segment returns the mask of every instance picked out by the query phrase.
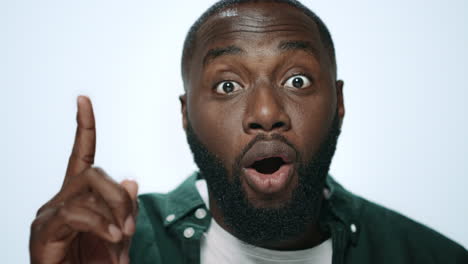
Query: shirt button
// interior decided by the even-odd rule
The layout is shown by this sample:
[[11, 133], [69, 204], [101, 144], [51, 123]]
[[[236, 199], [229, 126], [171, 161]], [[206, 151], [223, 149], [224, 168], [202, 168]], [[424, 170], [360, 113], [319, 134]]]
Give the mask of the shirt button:
[[328, 188], [324, 188], [323, 190], [323, 194], [325, 199], [328, 200], [330, 197], [331, 196], [330, 191]]
[[202, 208], [198, 208], [195, 212], [195, 216], [197, 219], [201, 219], [205, 218], [207, 214], [206, 210]]
[[183, 233], [184, 237], [186, 238], [190, 238], [194, 235], [195, 231], [192, 227], [189, 227], [185, 229]]
[[175, 215], [173, 214], [171, 214], [167, 216], [166, 219], [167, 222], [171, 222], [175, 219]]
[[357, 229], [356, 225], [353, 223], [350, 225], [350, 229], [352, 233], [356, 233]]

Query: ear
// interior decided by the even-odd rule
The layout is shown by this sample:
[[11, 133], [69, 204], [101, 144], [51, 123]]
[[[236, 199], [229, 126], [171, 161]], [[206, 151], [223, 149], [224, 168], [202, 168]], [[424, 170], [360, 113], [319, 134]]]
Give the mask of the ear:
[[188, 123], [187, 118], [187, 101], [186, 103], [187, 98], [186, 93], [184, 94], [179, 96], [179, 98], [181, 105], [182, 121], [184, 130], [188, 129], [187, 128]]
[[343, 121], [345, 113], [344, 99], [343, 94], [343, 90], [344, 82], [341, 80], [337, 80], [336, 83], [337, 102], [337, 109], [340, 120], [340, 128], [341, 128]]

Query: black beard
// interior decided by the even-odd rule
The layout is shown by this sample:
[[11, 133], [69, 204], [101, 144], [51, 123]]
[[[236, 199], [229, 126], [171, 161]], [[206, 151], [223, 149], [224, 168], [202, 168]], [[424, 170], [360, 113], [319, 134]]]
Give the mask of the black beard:
[[290, 240], [304, 234], [308, 226], [318, 222], [322, 200], [325, 182], [335, 150], [340, 131], [338, 114], [336, 113], [331, 127], [315, 155], [308, 161], [302, 161], [301, 156], [297, 149], [282, 136], [278, 134], [274, 135], [273, 139], [280, 140], [292, 147], [296, 152], [299, 162], [297, 167], [298, 179], [298, 185], [293, 192], [290, 200], [285, 202], [283, 206], [272, 208], [256, 208], [248, 200], [241, 184], [240, 177], [242, 169], [240, 162], [244, 154], [255, 142], [265, 139], [265, 135], [261, 134], [256, 137], [248, 144], [237, 158], [232, 167], [232, 183], [227, 170], [219, 158], [208, 150], [195, 133], [189, 121], [187, 128], [187, 140], [201, 174], [206, 180], [209, 189], [210, 199], [214, 199], [223, 216], [224, 223], [237, 238], [247, 243], [258, 246], [267, 245]]

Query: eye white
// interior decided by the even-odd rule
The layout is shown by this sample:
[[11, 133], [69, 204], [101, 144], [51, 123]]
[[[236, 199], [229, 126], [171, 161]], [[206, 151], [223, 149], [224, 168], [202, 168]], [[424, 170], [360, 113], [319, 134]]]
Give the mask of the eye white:
[[310, 82], [309, 78], [303, 75], [297, 75], [290, 77], [285, 83], [285, 87], [300, 89], [310, 86], [311, 82]]
[[231, 81], [223, 81], [218, 84], [215, 89], [217, 93], [222, 94], [229, 94], [235, 92], [236, 92], [242, 88], [237, 82]]

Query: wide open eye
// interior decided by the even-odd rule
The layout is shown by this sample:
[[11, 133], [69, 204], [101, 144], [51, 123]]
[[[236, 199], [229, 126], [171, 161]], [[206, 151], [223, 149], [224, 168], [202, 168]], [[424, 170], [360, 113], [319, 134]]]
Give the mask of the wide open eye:
[[310, 86], [311, 82], [308, 77], [307, 77], [303, 75], [296, 75], [291, 77], [285, 82], [284, 86], [289, 88], [293, 88], [300, 89]]
[[217, 93], [222, 94], [230, 94], [236, 92], [242, 88], [237, 82], [231, 81], [223, 81], [217, 84], [215, 89]]

